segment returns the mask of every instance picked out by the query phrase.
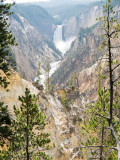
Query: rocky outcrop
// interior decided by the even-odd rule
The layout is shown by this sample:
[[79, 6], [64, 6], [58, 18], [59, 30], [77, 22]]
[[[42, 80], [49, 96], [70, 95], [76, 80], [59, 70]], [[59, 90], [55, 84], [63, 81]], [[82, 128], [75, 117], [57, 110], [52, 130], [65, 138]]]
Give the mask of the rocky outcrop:
[[81, 28], [85, 28], [89, 27], [87, 28], [91, 27], [97, 23], [96, 18], [98, 18], [102, 16], [103, 15], [102, 10], [102, 4], [101, 6], [99, 5], [94, 5], [92, 6], [85, 7], [87, 8], [81, 13], [82, 14], [77, 16], [79, 17], [74, 17], [76, 16], [69, 18], [71, 19], [68, 19], [64, 26], [64, 30], [63, 35], [64, 35], [64, 39], [68, 39], [71, 36], [77, 36], [81, 29]]
[[14, 15], [12, 17], [16, 18], [16, 20], [18, 20], [20, 19], [16, 16], [19, 15], [23, 17], [28, 20], [29, 24], [35, 28], [42, 36], [46, 37], [51, 40], [53, 39], [53, 34], [56, 27], [54, 24], [54, 22], [53, 17], [49, 15], [47, 11], [43, 8], [37, 5], [29, 4], [23, 5], [25, 4], [15, 4], [17, 5], [13, 6]]
[[[100, 36], [102, 32], [101, 30], [101, 26], [100, 25], [96, 26], [96, 25], [90, 28], [84, 29], [82, 30], [77, 38], [73, 44], [68, 54], [64, 60], [61, 64], [60, 69], [59, 67], [57, 71], [53, 76], [52, 82], [55, 83], [58, 88], [64, 88], [69, 85], [70, 79], [71, 81], [71, 76], [77, 76], [78, 85], [77, 85], [79, 92], [80, 96], [81, 95], [88, 100], [92, 101], [96, 100], [98, 96], [97, 94], [99, 86], [99, 80], [98, 76], [99, 70], [99, 66], [100, 64], [104, 65], [106, 59], [103, 55], [103, 49], [99, 50], [97, 49], [100, 44], [101, 44], [100, 40]], [[120, 49], [118, 48], [114, 48], [116, 49], [112, 49], [112, 53], [114, 53], [114, 59], [118, 59], [119, 61], [118, 54]], [[111, 42], [113, 46], [119, 46], [120, 42], [119, 38], [115, 40], [113, 38]], [[107, 84], [108, 80], [108, 79], [102, 81], [103, 85], [106, 84], [106, 86], [110, 86]], [[115, 78], [115, 77], [119, 77], [119, 71], [117, 71], [116, 70], [114, 80]], [[108, 70], [103, 71], [108, 75]], [[102, 59], [102, 62], [98, 61], [100, 57], [101, 61]], [[103, 70], [107, 67], [103, 66]]]
[[80, 132], [80, 128], [79, 123], [82, 118], [80, 106], [80, 103], [78, 106], [77, 103], [78, 101], [73, 104], [75, 105], [71, 105], [71, 110], [70, 112], [66, 111], [66, 110], [62, 104], [61, 106], [60, 100], [59, 102], [56, 96], [51, 96], [51, 95], [47, 97], [47, 100], [45, 100], [44, 104], [48, 103], [49, 104], [47, 108], [46, 106], [47, 123], [46, 130], [49, 131], [51, 136], [52, 142], [54, 142], [56, 147], [55, 148], [51, 153], [51, 156], [52, 154], [54, 160], [59, 160], [57, 159], [64, 160], [68, 160], [66, 159], [72, 160], [72, 157], [78, 152], [74, 159], [78, 160], [80, 157], [79, 149], [80, 137], [81, 133]]
[[63, 36], [64, 40], [66, 40], [70, 37], [72, 37], [76, 36], [79, 32], [80, 28], [79, 23], [79, 19], [76, 17], [71, 17], [63, 26]]
[[[102, 7], [104, 3], [104, 1], [100, 1], [102, 2], [91, 3], [90, 5], [86, 6], [84, 10], [78, 15], [77, 16], [73, 16], [66, 20], [64, 26], [63, 25], [64, 30], [63, 35], [64, 39], [68, 39], [71, 36], [77, 36], [83, 27], [84, 28], [89, 28], [91, 27], [97, 23], [99, 22], [95, 19], [98, 19], [103, 16], [103, 7]], [[114, 10], [115, 10], [117, 16], [119, 17], [120, 11], [119, 4], [117, 5], [118, 2], [116, 0], [116, 2], [114, 1], [112, 5], [114, 6]]]
[[[11, 76], [8, 76], [10, 77], [6, 80], [10, 82], [10, 83], [6, 89], [5, 89], [0, 86], [0, 101], [5, 102], [3, 103], [8, 104], [8, 108], [10, 112], [10, 114], [14, 115], [13, 114], [13, 106], [16, 105], [14, 106], [19, 106], [20, 104], [19, 100], [18, 102], [18, 97], [24, 95], [25, 90], [26, 88], [30, 89], [31, 93], [34, 94], [38, 94], [39, 92], [32, 84], [32, 83], [25, 80], [21, 78], [19, 74], [16, 72], [12, 72]], [[0, 74], [2, 74], [2, 76], [5, 76], [3, 72], [1, 71], [0, 70]]]
[[[8, 108], [11, 115], [14, 116], [13, 109], [13, 105], [17, 106], [15, 107], [20, 107], [20, 103], [18, 100], [18, 96], [20, 96], [24, 95], [24, 92], [26, 87], [30, 89], [31, 93], [31, 94], [35, 94], [38, 95], [38, 102], [37, 102], [39, 106], [41, 111], [46, 115], [46, 125], [43, 131], [45, 132], [49, 132], [50, 134], [51, 142], [51, 146], [54, 142], [54, 148], [49, 151], [47, 151], [53, 158], [53, 160], [72, 160], [74, 156], [74, 160], [79, 160], [81, 155], [79, 151], [80, 139], [81, 135], [80, 130], [80, 123], [83, 118], [83, 114], [82, 113], [84, 109], [84, 105], [82, 108], [81, 100], [82, 102], [82, 97], [78, 98], [74, 103], [70, 105], [70, 112], [68, 112], [58, 99], [58, 95], [57, 94], [53, 95], [46, 95], [45, 93], [38, 90], [29, 82], [25, 80], [21, 79], [21, 78], [18, 73], [14, 72], [9, 78], [8, 80], [10, 84], [7, 89], [9, 89], [9, 92], [7, 92], [2, 88], [0, 88], [0, 101], [4, 101], [3, 102], [8, 105]], [[2, 73], [1, 71], [2, 75], [5, 75]]]
[[97, 23], [96, 18], [98, 18], [102, 16], [103, 15], [102, 8], [102, 4], [101, 6], [97, 5], [93, 5], [95, 6], [89, 6], [81, 15], [79, 20], [80, 28], [83, 28], [90, 27]]
[[53, 62], [60, 59], [61, 58], [61, 54], [60, 52], [49, 47], [49, 44], [46, 43], [43, 39], [43, 38], [37, 30], [32, 26], [30, 24], [25, 18], [19, 15], [18, 14], [19, 21], [14, 18], [11, 18], [10, 23], [11, 23], [11, 27], [10, 25], [13, 34], [16, 38], [16, 43], [17, 41], [18, 45], [14, 47], [12, 47], [13, 54], [14, 53], [18, 69], [18, 70], [21, 74], [21, 75], [29, 80], [33, 80], [35, 78], [36, 74], [36, 70], [38, 65], [38, 61], [42, 62], [41, 63], [41, 72], [43, 72], [45, 65], [47, 55], [49, 58], [50, 56], [50, 62]]
[[93, 28], [89, 29], [84, 29], [79, 35], [73, 43], [71, 48], [68, 53], [68, 54], [63, 61], [55, 74], [53, 74], [53, 76], [52, 83], [56, 83], [56, 86], [61, 87], [68, 86], [69, 84], [70, 77], [75, 74], [79, 75], [80, 72], [85, 69], [91, 67], [94, 63], [95, 65], [96, 61], [101, 54], [97, 49], [100, 43], [100, 39], [99, 35], [100, 33], [99, 29], [100, 29], [98, 25], [98, 27], [94, 26]]

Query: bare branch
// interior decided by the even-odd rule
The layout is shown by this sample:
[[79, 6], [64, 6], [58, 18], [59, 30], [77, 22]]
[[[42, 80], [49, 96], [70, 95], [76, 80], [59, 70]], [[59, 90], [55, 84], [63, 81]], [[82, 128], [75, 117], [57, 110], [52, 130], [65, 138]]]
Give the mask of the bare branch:
[[101, 74], [105, 75], [109, 73], [109, 71], [105, 71]]
[[73, 156], [71, 160], [75, 160], [73, 159], [78, 155], [80, 151], [77, 151]]
[[119, 140], [117, 135], [116, 134], [112, 124], [110, 124], [110, 128], [112, 132], [113, 137], [114, 137], [117, 144], [119, 143]]
[[83, 146], [79, 148], [99, 148], [104, 147], [102, 148], [109, 147], [111, 148], [109, 149], [113, 149], [118, 150], [118, 148], [116, 147], [112, 147], [104, 145], [92, 145], [88, 146]]
[[[108, 31], [104, 28], [102, 26], [102, 28], [108, 35]], [[104, 35], [104, 34], [103, 33], [103, 35]]]
[[80, 148], [91, 148], [104, 147], [108, 147], [110, 146], [102, 145], [92, 145], [88, 146], [80, 146]]
[[120, 46], [114, 46], [116, 47], [112, 46], [110, 47], [113, 48], [120, 48]]
[[35, 151], [39, 152], [42, 152], [48, 150], [45, 148], [37, 149], [39, 148], [35, 149], [31, 152], [34, 153]]
[[108, 120], [108, 121], [111, 120], [107, 117], [98, 113], [94, 113], [97, 115]]
[[118, 151], [118, 148], [116, 147], [112, 147], [110, 148]]
[[115, 30], [109, 35], [111, 37], [113, 34], [118, 32], [119, 31]]
[[118, 66], [119, 68], [120, 64], [119, 63], [115, 68], [114, 66], [114, 69], [111, 70], [114, 71]]
[[118, 78], [113, 81], [113, 84], [120, 79], [120, 75], [119, 74]]
[[98, 61], [101, 60], [99, 61], [104, 60], [108, 60], [110, 58], [107, 57], [105, 58], [100, 58], [96, 61]]

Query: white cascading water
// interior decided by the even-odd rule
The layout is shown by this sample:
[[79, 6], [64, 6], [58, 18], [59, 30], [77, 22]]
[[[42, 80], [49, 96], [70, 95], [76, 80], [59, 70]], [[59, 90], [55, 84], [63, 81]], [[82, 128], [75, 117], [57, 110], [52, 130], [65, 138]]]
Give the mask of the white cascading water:
[[[50, 69], [51, 67], [50, 72], [49, 76], [50, 76], [56, 71], [59, 66], [61, 61], [56, 61], [58, 62], [54, 62], [50, 63]], [[40, 76], [40, 85], [41, 83], [44, 87], [45, 86], [45, 82], [46, 78], [45, 73], [41, 75]], [[36, 81], [38, 79], [36, 78], [33, 80]]]
[[62, 33], [63, 25], [58, 25], [54, 33], [53, 40], [54, 43], [57, 49], [59, 49], [63, 54], [63, 55], [70, 49], [72, 41], [73, 42], [74, 41], [76, 37], [75, 36], [71, 36], [70, 38], [65, 41], [64, 41], [62, 37]]
[[57, 44], [58, 43], [63, 40], [62, 35], [62, 29], [63, 25], [58, 25], [54, 33], [53, 37], [53, 41], [55, 44], [56, 46]]
[[[54, 43], [57, 49], [59, 49], [63, 54], [63, 55], [70, 49], [71, 45], [71, 44], [75, 39], [77, 37], [73, 36], [75, 37], [70, 37], [68, 40], [64, 41], [62, 37], [62, 33], [63, 25], [58, 25], [54, 33], [53, 40]], [[60, 64], [60, 61], [55, 62], [51, 63], [50, 64], [51, 68], [50, 72], [50, 76], [56, 71]], [[41, 80], [41, 81], [40, 83], [44, 85], [45, 79], [45, 73], [40, 76]], [[35, 77], [35, 81], [37, 80]]]

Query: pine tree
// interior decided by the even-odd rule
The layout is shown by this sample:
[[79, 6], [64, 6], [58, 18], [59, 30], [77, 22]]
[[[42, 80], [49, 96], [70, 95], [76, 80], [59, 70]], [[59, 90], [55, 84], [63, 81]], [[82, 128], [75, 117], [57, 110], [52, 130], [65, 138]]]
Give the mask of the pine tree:
[[[86, 142], [86, 145], [83, 147], [92, 148], [93, 150], [92, 154], [94, 154], [92, 158], [96, 157], [101, 160], [107, 159], [114, 160], [120, 160], [120, 136], [119, 132], [120, 126], [120, 116], [119, 112], [120, 108], [120, 104], [119, 100], [120, 96], [118, 91], [119, 85], [120, 76], [118, 70], [120, 66], [120, 62], [119, 64], [118, 61], [119, 52], [118, 49], [120, 46], [115, 46], [115, 41], [117, 40], [118, 36], [118, 32], [120, 32], [120, 25], [116, 19], [112, 16], [116, 16], [112, 6], [111, 5], [111, 0], [107, 0], [107, 4], [103, 6], [104, 10], [103, 8], [104, 17], [99, 18], [103, 23], [103, 29], [105, 34], [102, 35], [103, 41], [100, 47], [100, 49], [104, 49], [104, 56], [103, 56], [106, 61], [104, 67], [102, 64], [105, 75], [103, 73], [102, 77], [105, 78], [108, 83], [99, 90], [98, 95], [99, 97], [95, 105], [89, 105], [88, 110], [87, 110], [91, 118], [90, 117], [89, 124], [82, 127], [87, 131], [88, 135], [91, 134]], [[115, 53], [115, 49], [118, 53], [118, 54]]]
[[[15, 39], [12, 34], [11, 31], [8, 31], [9, 25], [7, 21], [8, 21], [8, 17], [13, 13], [9, 11], [11, 10], [10, 9], [13, 4], [7, 4], [3, 3], [4, 1], [5, 0], [0, 0], [0, 70], [2, 70], [6, 75], [7, 77], [10, 73], [9, 74], [10, 68], [10, 67], [14, 65], [12, 58], [12, 56], [10, 52], [10, 46], [15, 45]], [[2, 77], [0, 74], [0, 82], [1, 86], [2, 84], [6, 86], [8, 84], [5, 77]]]
[[6, 105], [3, 104], [5, 103], [0, 102], [0, 146], [3, 146], [5, 144], [5, 140], [8, 139], [8, 141], [10, 137], [8, 137], [12, 134], [10, 128], [11, 123], [11, 119], [9, 113], [8, 112], [8, 108], [7, 110], [8, 106]]
[[46, 150], [50, 148], [49, 147], [48, 143], [50, 142], [49, 135], [48, 133], [43, 133], [43, 131], [45, 124], [45, 118], [39, 110], [37, 103], [37, 99], [35, 95], [31, 95], [29, 90], [27, 89], [26, 88], [25, 95], [26, 96], [19, 97], [19, 102], [20, 100], [21, 104], [20, 108], [18, 108], [14, 106], [14, 111], [16, 118], [16, 120], [13, 125], [13, 134], [14, 132], [13, 140], [12, 144], [10, 148], [12, 153], [11, 158], [12, 159], [24, 159], [31, 160], [43, 159], [48, 160], [50, 159], [49, 155], [46, 155], [44, 151], [46, 148]]
[[[13, 62], [11, 58], [10, 51], [10, 45], [14, 45], [15, 39], [12, 35], [10, 31], [8, 31], [9, 24], [7, 22], [8, 18], [12, 13], [11, 14], [10, 9], [13, 4], [5, 4], [3, 0], [0, 0], [0, 82], [0, 86], [4, 88], [8, 88], [7, 87], [9, 83], [6, 77], [10, 75], [10, 66], [11, 66]], [[8, 112], [8, 106], [4, 105], [4, 103], [2, 102], [0, 102], [0, 146], [4, 147], [2, 146], [4, 145], [6, 140], [10, 140], [11, 130], [10, 131], [11, 120], [10, 116]], [[3, 153], [1, 153], [2, 151], [0, 153], [0, 159], [2, 159], [2, 157]], [[4, 72], [5, 76], [4, 77], [2, 73], [3, 72]], [[2, 72], [1, 71], [2, 70]]]

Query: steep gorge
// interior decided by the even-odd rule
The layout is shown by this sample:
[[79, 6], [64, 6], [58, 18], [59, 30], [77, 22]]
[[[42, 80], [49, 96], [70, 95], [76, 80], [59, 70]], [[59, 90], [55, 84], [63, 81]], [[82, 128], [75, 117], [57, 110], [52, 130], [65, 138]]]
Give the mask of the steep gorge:
[[[41, 63], [41, 69], [42, 75], [44, 72], [46, 57], [49, 56], [50, 58], [50, 62], [54, 62], [60, 60], [61, 60], [62, 54], [61, 52], [65, 53], [69, 49], [72, 42], [78, 34], [80, 30], [81, 33], [83, 28], [89, 27], [96, 23], [95, 19], [96, 19], [97, 15], [101, 12], [100, 8], [94, 5], [91, 7], [87, 7], [91, 9], [90, 10], [86, 9], [86, 10], [80, 13], [82, 14], [78, 17], [70, 17], [62, 26], [62, 39], [58, 41], [56, 39], [53, 35], [54, 35], [54, 31], [56, 31], [56, 27], [54, 23], [54, 19], [42, 8], [38, 6], [32, 5], [19, 5], [13, 8], [15, 13], [12, 17], [10, 21], [11, 25], [11, 30], [14, 30], [13, 34], [16, 38], [16, 42], [18, 42], [18, 46], [17, 47], [13, 47], [13, 52], [15, 53], [16, 63], [17, 61], [18, 70], [21, 74], [22, 75], [28, 79], [33, 81], [36, 75], [36, 71], [38, 62], [39, 60]], [[85, 24], [85, 19], [87, 20]], [[74, 52], [72, 49], [70, 51]], [[59, 50], [55, 49], [58, 48]], [[85, 18], [88, 17], [88, 19]]]
[[96, 18], [100, 18], [98, 17], [102, 16], [102, 3], [94, 4], [93, 2], [93, 5], [87, 6], [86, 7], [81, 13], [80, 15], [71, 17], [69, 18], [64, 26], [64, 35], [63, 35], [66, 40], [70, 35], [75, 36], [76, 36], [80, 33], [78, 32], [81, 32], [81, 29], [85, 28], [89, 28], [96, 24], [97, 23]]
[[66, 86], [69, 84], [69, 80], [71, 75], [76, 72], [77, 74], [86, 68], [91, 67], [96, 61], [100, 55], [101, 54], [97, 51], [96, 50], [100, 43], [100, 38], [98, 33], [99, 29], [99, 25], [98, 27], [94, 26], [93, 28], [89, 29], [83, 29], [83, 32], [80, 32], [79, 36], [77, 37], [70, 50], [66, 57], [63, 61], [60, 67], [53, 76], [53, 83], [57, 83], [55, 84], [59, 87]]
[[[102, 51], [101, 51], [97, 49], [100, 45], [101, 44], [101, 40], [100, 36], [103, 32], [102, 28], [101, 23], [97, 23], [96, 18], [99, 18], [99, 16], [102, 16], [102, 10], [100, 5], [98, 6], [97, 7], [95, 3], [95, 6], [90, 7], [91, 9], [86, 12], [86, 15], [84, 14], [84, 19], [87, 19], [86, 24], [82, 29], [81, 27], [78, 35], [75, 41], [73, 42], [71, 47], [69, 51], [67, 52], [65, 57], [60, 66], [54, 74], [53, 74], [51, 83], [55, 83], [57, 88], [64, 88], [69, 86], [70, 85], [70, 81], [72, 81], [73, 85], [76, 85], [76, 78], [74, 77], [77, 77], [77, 86], [79, 89], [79, 93], [91, 100], [95, 100], [97, 96], [98, 78], [98, 67], [99, 65], [98, 60], [102, 55]], [[119, 6], [117, 4], [115, 7], [116, 15], [119, 16], [120, 10]], [[120, 42], [113, 42], [117, 44]], [[69, 26], [73, 23], [71, 23], [67, 26]], [[85, 17], [89, 17], [88, 19], [86, 18]], [[82, 27], [82, 22], [81, 25]]]
[[[23, 77], [29, 80], [33, 81], [36, 76], [36, 71], [38, 64], [39, 60], [41, 63], [41, 73], [43, 73], [45, 66], [47, 56], [49, 56], [50, 60], [50, 62], [53, 62], [61, 59], [62, 53], [58, 50], [56, 48], [52, 41], [50, 39], [49, 34], [47, 34], [47, 30], [48, 31], [50, 31], [52, 36], [52, 31], [49, 30], [50, 26], [45, 22], [47, 21], [46, 17], [42, 17], [41, 10], [41, 7], [35, 6], [30, 7], [35, 10], [34, 11], [35, 13], [36, 8], [39, 8], [38, 16], [36, 19], [38, 20], [34, 20], [36, 24], [42, 18], [42, 22], [41, 27], [39, 26], [41, 22], [35, 25], [37, 26], [32, 25], [29, 19], [30, 17], [29, 12], [25, 14], [25, 15], [18, 10], [15, 13], [10, 19], [10, 31], [11, 29], [13, 34], [16, 38], [16, 43], [17, 41], [18, 45], [12, 48], [13, 53], [15, 56], [16, 61], [17, 65], [18, 72], [20, 72]], [[51, 21], [51, 27], [54, 26], [53, 29], [54, 32], [55, 27], [53, 23]], [[30, 6], [29, 5], [25, 7], [25, 9], [29, 9]], [[40, 28], [44, 28], [44, 32], [40, 31]], [[45, 31], [45, 33], [49, 36], [47, 38], [46, 35], [43, 36], [43, 35]], [[31, 16], [31, 22], [34, 15], [34, 13], [32, 18]], [[44, 25], [48, 27], [45, 28]], [[25, 18], [28, 16], [28, 19]], [[43, 32], [42, 34], [40, 33]]]
[[[79, 144], [81, 136], [80, 129], [80, 123], [84, 117], [83, 111], [84, 109], [84, 105], [83, 107], [84, 101], [85, 101], [83, 97], [79, 97], [74, 103], [69, 106], [69, 113], [67, 109], [64, 105], [62, 105], [58, 97], [60, 96], [60, 95], [56, 93], [51, 95], [46, 95], [46, 93], [39, 90], [34, 87], [31, 82], [25, 80], [20, 77], [18, 73], [14, 72], [11, 75], [8, 80], [10, 84], [7, 89], [10, 89], [7, 93], [5, 89], [4, 89], [0, 87], [0, 101], [1, 101], [8, 105], [8, 108], [11, 116], [14, 118], [13, 106], [19, 107], [21, 103], [18, 99], [18, 96], [20, 96], [24, 95], [25, 88], [27, 87], [31, 92], [31, 94], [35, 94], [38, 98], [37, 104], [39, 105], [40, 111], [42, 111], [46, 116], [46, 125], [44, 129], [42, 131], [51, 133], [50, 134], [51, 142], [51, 146], [54, 142], [54, 148], [50, 149], [51, 150], [45, 151], [50, 154], [49, 155], [53, 157], [53, 160], [63, 160], [72, 159], [74, 156], [74, 160], [79, 160], [80, 158], [79, 148]], [[0, 73], [3, 75], [2, 71]]]
[[[18, 73], [14, 72], [9, 80], [10, 84], [8, 88], [10, 92], [7, 92], [0, 87], [0, 100], [8, 104], [10, 113], [13, 115], [13, 105], [19, 106], [20, 104], [17, 98], [20, 95], [24, 95], [25, 88], [28, 87], [31, 91], [32, 94], [36, 94], [38, 97], [38, 104], [41, 110], [46, 116], [46, 126], [44, 131], [49, 132], [52, 141], [51, 144], [55, 142], [55, 147], [48, 152], [53, 158], [53, 160], [75, 160], [84, 159], [79, 149], [80, 145], [80, 140], [84, 140], [80, 131], [81, 129], [80, 123], [85, 120], [86, 116], [84, 112], [85, 110], [85, 104], [97, 99], [97, 87], [98, 79], [96, 78], [98, 73], [98, 66], [97, 59], [102, 55], [101, 51], [97, 51], [97, 47], [99, 46], [100, 42], [101, 27], [99, 23], [90, 27], [90, 26], [95, 23], [95, 17], [88, 28], [81, 29], [76, 39], [72, 44], [71, 49], [66, 54], [60, 67], [53, 76], [52, 82], [56, 84], [57, 88], [63, 88], [56, 91], [58, 92], [47, 95], [43, 90], [43, 92], [35, 88], [32, 83], [21, 78]], [[43, 38], [36, 28], [30, 25], [29, 21], [20, 15], [18, 15], [19, 21], [13, 18], [11, 20], [12, 22], [11, 29], [14, 28], [14, 34], [16, 37], [16, 41], [19, 41], [19, 45], [13, 48], [13, 52], [16, 52], [16, 57], [19, 68], [28, 79], [33, 79], [37, 65], [38, 60], [41, 60], [43, 68], [44, 70], [45, 56], [49, 55], [51, 62], [61, 59], [61, 54], [58, 50], [57, 54], [54, 49], [49, 48], [49, 46], [44, 42]], [[77, 75], [77, 79], [78, 83], [75, 89], [71, 87], [64, 89], [62, 89], [68, 87], [70, 78], [74, 73]], [[68, 100], [72, 100], [67, 107], [62, 103], [61, 98], [65, 92], [68, 96]], [[70, 24], [74, 22], [72, 20]], [[66, 37], [69, 37], [69, 33]]]

